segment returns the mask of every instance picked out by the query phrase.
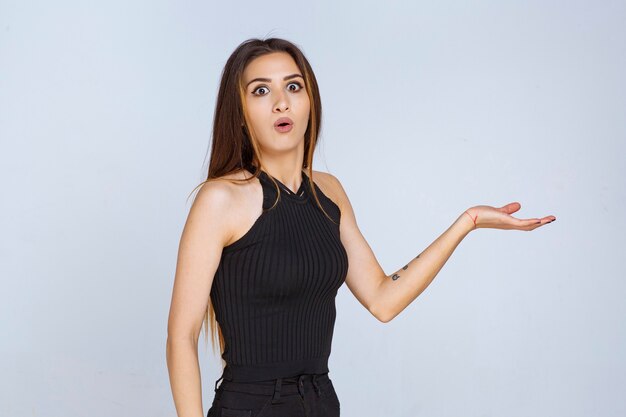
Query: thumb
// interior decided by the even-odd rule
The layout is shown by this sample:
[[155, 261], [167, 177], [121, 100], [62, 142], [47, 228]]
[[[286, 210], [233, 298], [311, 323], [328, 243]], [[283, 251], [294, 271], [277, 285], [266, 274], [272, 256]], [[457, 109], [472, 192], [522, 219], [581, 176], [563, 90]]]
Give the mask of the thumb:
[[502, 211], [508, 214], [514, 213], [520, 209], [521, 208], [521, 204], [517, 202], [514, 202], [507, 204], [499, 209]]

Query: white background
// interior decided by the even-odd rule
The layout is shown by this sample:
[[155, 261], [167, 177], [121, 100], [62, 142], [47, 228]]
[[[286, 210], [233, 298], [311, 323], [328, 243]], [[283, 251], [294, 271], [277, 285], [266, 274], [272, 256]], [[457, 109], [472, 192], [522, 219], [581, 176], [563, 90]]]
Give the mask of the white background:
[[[0, 9], [0, 415], [11, 417], [176, 416], [165, 361], [166, 328], [179, 239], [192, 200], [186, 197], [206, 176], [206, 160], [219, 78], [227, 57], [241, 41], [254, 37], [283, 37], [301, 46], [316, 72], [322, 95], [323, 125], [314, 168], [337, 175], [352, 201], [360, 227], [386, 273], [397, 271], [439, 236], [466, 208], [480, 204], [499, 206], [517, 200], [523, 205], [516, 217], [557, 216], [556, 222], [531, 232], [480, 229], [469, 234], [430, 286], [392, 322], [382, 325], [361, 306], [345, 285], [339, 291], [330, 373], [341, 402], [342, 416], [454, 417], [625, 416], [625, 224], [626, 4], [618, 1], [341, 2], [77, 1], [1, 1]], [[201, 337], [199, 346], [205, 413], [211, 403], [221, 361]]]

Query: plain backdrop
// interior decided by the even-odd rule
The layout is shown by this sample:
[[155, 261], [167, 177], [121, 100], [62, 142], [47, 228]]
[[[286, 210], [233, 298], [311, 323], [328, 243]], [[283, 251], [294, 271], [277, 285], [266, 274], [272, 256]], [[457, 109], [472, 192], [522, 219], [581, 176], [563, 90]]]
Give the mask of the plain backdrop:
[[[321, 90], [324, 122], [313, 168], [337, 175], [350, 197], [360, 228], [387, 274], [399, 269], [436, 239], [465, 209], [478, 204], [500, 206], [516, 200], [523, 205], [515, 217], [557, 216], [556, 222], [531, 232], [477, 229], [462, 242], [430, 286], [392, 322], [381, 324], [363, 308], [345, 285], [339, 289], [330, 373], [341, 402], [342, 416], [446, 417], [617, 416], [626, 415], [625, 296], [626, 106], [626, 3], [615, 1], [276, 2], [156, 1], [1, 1], [0, 6], [0, 415], [4, 417], [176, 416], [165, 360], [166, 329], [180, 235], [190, 207], [192, 189], [205, 178], [214, 107], [221, 71], [230, 53], [246, 38], [283, 37], [300, 46], [314, 68]], [[213, 398], [221, 361], [201, 335], [199, 349], [205, 414]]]

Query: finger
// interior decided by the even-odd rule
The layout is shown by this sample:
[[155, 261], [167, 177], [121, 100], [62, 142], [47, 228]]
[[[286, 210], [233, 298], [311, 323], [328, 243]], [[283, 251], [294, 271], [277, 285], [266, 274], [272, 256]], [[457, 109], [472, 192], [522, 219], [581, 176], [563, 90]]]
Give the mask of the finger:
[[550, 223], [556, 219], [554, 216], [547, 216], [545, 217], [540, 219], [536, 222], [531, 225], [526, 229], [523, 230], [532, 230]]
[[530, 219], [520, 219], [514, 218], [516, 227], [522, 229], [530, 227], [540, 226], [542, 223], [541, 219], [536, 218]]
[[527, 225], [520, 228], [520, 230], [529, 231], [531, 231], [537, 228], [542, 226], [543, 225], [539, 222], [534, 222], [532, 223]]
[[499, 209], [507, 214], [511, 214], [514, 213], [520, 209], [521, 208], [521, 204], [517, 202], [514, 202], [507, 204]]
[[539, 225], [542, 225], [550, 223], [557, 219], [553, 216], [547, 216], [540, 219], [539, 220], [541, 224]]

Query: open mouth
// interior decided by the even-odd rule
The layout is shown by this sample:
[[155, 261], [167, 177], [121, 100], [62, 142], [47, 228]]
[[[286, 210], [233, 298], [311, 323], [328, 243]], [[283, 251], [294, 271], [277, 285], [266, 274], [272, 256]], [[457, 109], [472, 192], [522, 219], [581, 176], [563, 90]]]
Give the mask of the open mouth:
[[284, 133], [290, 132], [292, 129], [293, 128], [293, 124], [288, 122], [282, 122], [275, 124], [274, 129], [279, 132]]
[[288, 117], [281, 117], [274, 122], [274, 127], [283, 129], [293, 124], [293, 120]]

